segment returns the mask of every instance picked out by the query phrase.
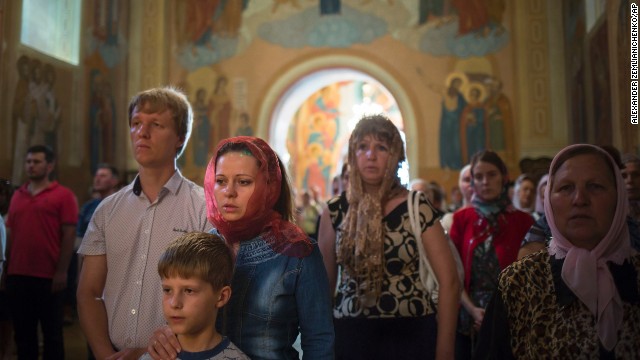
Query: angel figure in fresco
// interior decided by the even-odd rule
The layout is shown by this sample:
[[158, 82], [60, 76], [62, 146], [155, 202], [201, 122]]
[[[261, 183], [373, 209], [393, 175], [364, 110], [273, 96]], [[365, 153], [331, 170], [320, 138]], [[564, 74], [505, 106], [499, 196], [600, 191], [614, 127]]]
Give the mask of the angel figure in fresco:
[[471, 83], [468, 90], [467, 101], [468, 102], [461, 115], [460, 120], [460, 140], [463, 164], [467, 164], [475, 153], [486, 148], [487, 139], [485, 111], [483, 102], [486, 92], [483, 86], [478, 83]]
[[[222, 75], [217, 78], [213, 92], [210, 101], [210, 105], [213, 121], [218, 125], [218, 135], [217, 139], [223, 139], [230, 136], [230, 125], [233, 108], [231, 98], [227, 91], [228, 80], [226, 76]], [[210, 128], [210, 139], [216, 139], [213, 127]]]
[[468, 80], [466, 74], [459, 72], [454, 72], [449, 75], [445, 82], [445, 87], [439, 87], [431, 83], [427, 82], [428, 87], [442, 96], [442, 101], [440, 125], [439, 138], [439, 148], [440, 164], [441, 168], [448, 168], [456, 170], [462, 168], [463, 164], [467, 164], [462, 160], [460, 132], [461, 133], [460, 120], [464, 109], [468, 105], [463, 93], [467, 86]]
[[210, 136], [212, 128], [209, 114], [211, 110], [211, 103], [207, 104], [206, 99], [207, 93], [204, 88], [199, 88], [196, 93], [196, 98], [192, 105], [193, 109], [193, 116], [194, 120], [193, 125], [193, 136], [192, 141], [193, 161], [196, 166], [201, 167], [206, 167], [209, 157], [211, 136]]

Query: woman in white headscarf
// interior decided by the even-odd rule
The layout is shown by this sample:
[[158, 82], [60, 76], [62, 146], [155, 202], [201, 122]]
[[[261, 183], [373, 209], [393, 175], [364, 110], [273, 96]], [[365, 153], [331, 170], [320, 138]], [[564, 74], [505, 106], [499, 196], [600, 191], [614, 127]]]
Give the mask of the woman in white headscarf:
[[545, 197], [545, 214], [553, 236], [548, 249], [527, 257], [511, 265], [500, 276], [498, 290], [488, 308], [480, 335], [476, 358], [502, 358], [537, 359], [542, 357], [555, 358], [573, 358], [579, 354], [585, 358], [640, 359], [640, 256], [631, 248], [626, 220], [628, 209], [625, 186], [618, 167], [610, 155], [598, 147], [585, 144], [576, 144], [563, 149], [552, 161]]

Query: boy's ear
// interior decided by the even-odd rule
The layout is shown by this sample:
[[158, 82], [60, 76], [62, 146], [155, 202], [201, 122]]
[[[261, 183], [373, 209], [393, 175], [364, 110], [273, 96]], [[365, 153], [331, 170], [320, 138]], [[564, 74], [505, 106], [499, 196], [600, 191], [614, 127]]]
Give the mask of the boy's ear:
[[232, 291], [230, 286], [225, 286], [221, 289], [218, 301], [216, 302], [216, 306], [217, 308], [221, 308], [226, 305], [230, 298]]

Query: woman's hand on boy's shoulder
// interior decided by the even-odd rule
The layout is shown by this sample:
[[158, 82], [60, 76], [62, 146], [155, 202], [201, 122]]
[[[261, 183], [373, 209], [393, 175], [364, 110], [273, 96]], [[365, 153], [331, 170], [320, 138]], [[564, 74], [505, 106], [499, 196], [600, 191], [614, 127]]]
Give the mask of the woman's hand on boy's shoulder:
[[177, 358], [177, 354], [181, 351], [181, 347], [175, 335], [169, 327], [170, 326], [163, 326], [155, 331], [148, 344], [147, 351], [154, 360], [163, 360], [170, 359], [172, 360]]

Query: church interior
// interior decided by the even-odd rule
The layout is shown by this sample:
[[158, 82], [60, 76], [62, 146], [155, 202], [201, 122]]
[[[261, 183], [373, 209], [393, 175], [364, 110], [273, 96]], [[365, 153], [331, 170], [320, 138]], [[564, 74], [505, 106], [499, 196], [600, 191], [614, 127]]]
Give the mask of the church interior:
[[[493, 149], [506, 161], [512, 181], [522, 172], [543, 175], [555, 153], [572, 142], [615, 146], [620, 152], [640, 155], [638, 126], [631, 123], [630, 79], [631, 13], [629, 0], [485, 0], [92, 0], [0, 0], [0, 176], [16, 186], [26, 182], [23, 166], [26, 149], [35, 144], [48, 144], [57, 154], [55, 178], [75, 192], [80, 205], [90, 198], [93, 173], [99, 163], [111, 163], [121, 171], [123, 184], [131, 181], [138, 172], [129, 141], [128, 104], [133, 95], [148, 88], [171, 85], [183, 90], [192, 104], [194, 116], [193, 134], [177, 166], [184, 176], [202, 185], [207, 164], [219, 140], [238, 135], [253, 135], [267, 140], [287, 165], [293, 187], [298, 191], [313, 190], [321, 201], [330, 198], [332, 181], [344, 164], [350, 132], [363, 114], [385, 113], [404, 135], [407, 158], [400, 177], [407, 183], [414, 178], [429, 179], [449, 189], [457, 183], [459, 171], [477, 150]], [[76, 328], [66, 335], [75, 339], [82, 336]], [[74, 351], [85, 352], [85, 344], [81, 342]]]
[[630, 123], [630, 7], [626, 0], [504, 1], [453, 1], [370, 0], [176, 1], [70, 0], [51, 2], [24, 0], [0, 2], [0, 36], [3, 46], [0, 62], [0, 176], [18, 185], [25, 180], [21, 165], [26, 147], [38, 143], [48, 144], [58, 153], [57, 178], [76, 192], [80, 203], [89, 197], [92, 171], [99, 162], [113, 163], [130, 180], [137, 174], [128, 139], [127, 103], [137, 91], [170, 84], [185, 91], [194, 109], [194, 132], [179, 165], [183, 174], [200, 185], [212, 150], [220, 139], [238, 134], [251, 134], [267, 139], [288, 165], [295, 189], [315, 189], [323, 200], [330, 195], [331, 178], [340, 172], [350, 131], [363, 113], [385, 112], [405, 135], [407, 163], [403, 170], [405, 180], [420, 177], [438, 182], [448, 189], [456, 183], [459, 170], [476, 150], [490, 147], [507, 161], [512, 179], [532, 165], [535, 169], [569, 143], [611, 144], [624, 152], [638, 153], [638, 127]]

